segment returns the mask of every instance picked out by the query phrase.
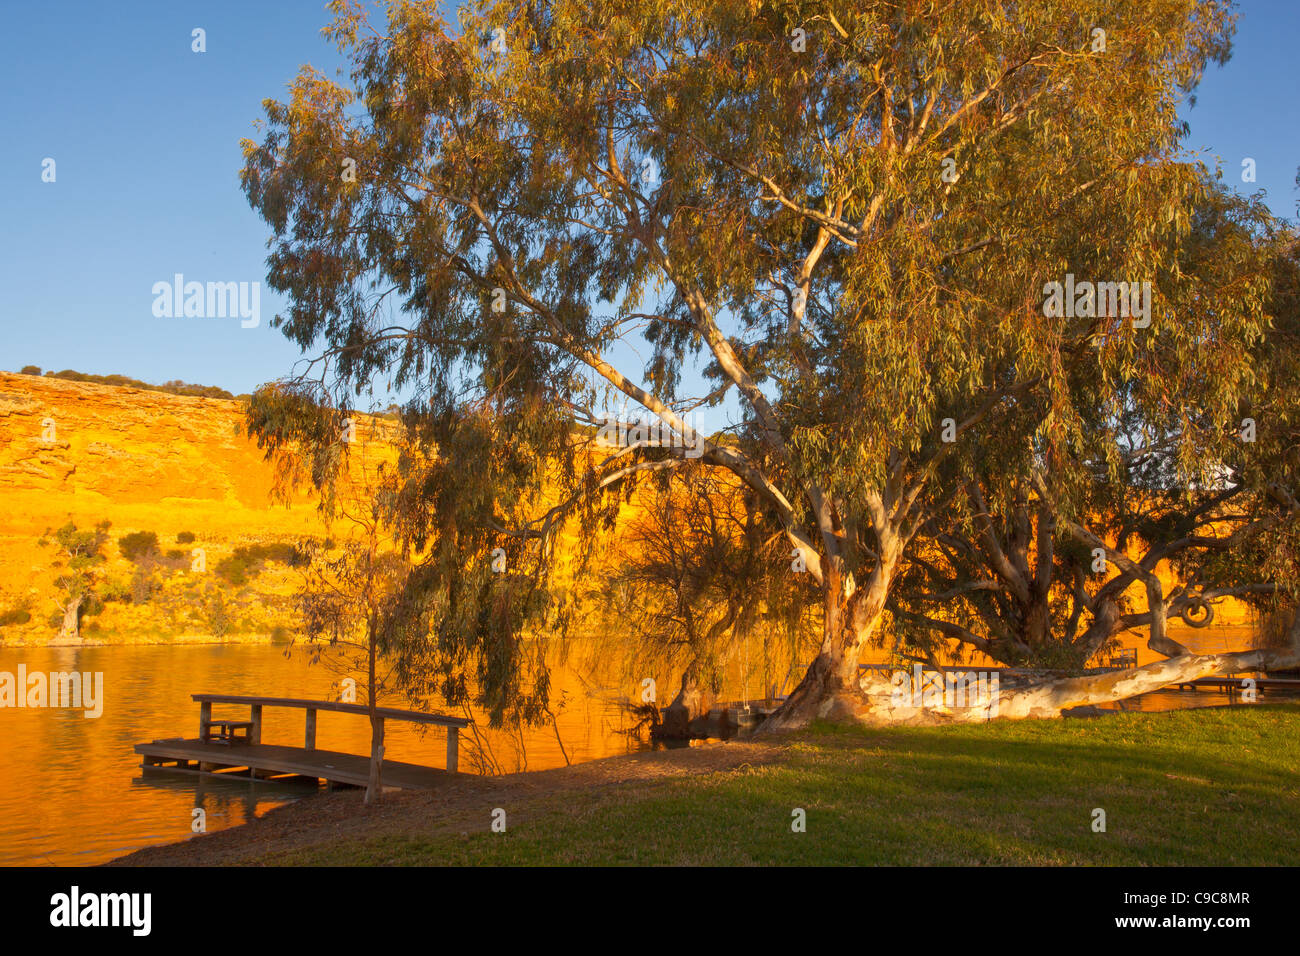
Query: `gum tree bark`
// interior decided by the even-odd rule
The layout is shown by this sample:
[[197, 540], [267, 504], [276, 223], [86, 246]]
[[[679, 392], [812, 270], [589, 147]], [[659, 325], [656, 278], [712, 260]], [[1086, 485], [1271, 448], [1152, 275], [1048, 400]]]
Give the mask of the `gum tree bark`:
[[1264, 649], [1216, 655], [1186, 654], [1135, 668], [1100, 674], [1035, 681], [1023, 686], [1008, 686], [1002, 683], [993, 699], [981, 707], [915, 706], [909, 701], [896, 701], [894, 684], [873, 675], [862, 678], [861, 689], [869, 703], [856, 714], [858, 721], [871, 724], [932, 724], [981, 722], [996, 718], [1017, 719], [1059, 717], [1067, 709], [1122, 700], [1201, 677], [1233, 675], [1245, 671], [1263, 671], [1300, 666], [1300, 635], [1293, 625], [1291, 647], [1284, 649]]
[[657, 734], [670, 739], [685, 739], [692, 736], [691, 722], [708, 715], [714, 700], [713, 695], [702, 688], [698, 679], [698, 670], [696, 662], [692, 661], [683, 674], [677, 695], [661, 714], [662, 722]]
[[[378, 701], [377, 666], [377, 615], [372, 611], [368, 618], [368, 641], [367, 654], [368, 676], [368, 715], [372, 733], [368, 781], [364, 801], [367, 805], [377, 803], [382, 795], [382, 765], [384, 750], [384, 719], [377, 714]], [[375, 550], [372, 542], [369, 565], [373, 569], [375, 560]], [[374, 606], [373, 598], [370, 603]]]
[[763, 725], [763, 731], [789, 730], [805, 726], [814, 719], [847, 720], [859, 719], [866, 705], [858, 671], [861, 651], [879, 627], [898, 561], [896, 547], [887, 547], [865, 587], [846, 600], [841, 597], [845, 589], [836, 570], [830, 571], [825, 586], [825, 618], [823, 642], [817, 656], [795, 689], [779, 709]]
[[71, 597], [64, 607], [64, 617], [59, 637], [62, 643], [80, 643], [82, 639], [80, 632], [80, 618], [82, 606], [85, 602], [85, 595], [78, 594]]

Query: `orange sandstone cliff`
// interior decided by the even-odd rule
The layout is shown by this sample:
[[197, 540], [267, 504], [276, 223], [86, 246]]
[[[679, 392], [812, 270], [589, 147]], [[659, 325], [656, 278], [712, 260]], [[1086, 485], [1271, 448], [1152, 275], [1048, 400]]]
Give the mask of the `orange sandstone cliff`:
[[[310, 496], [300, 495], [288, 507], [271, 501], [272, 470], [254, 443], [242, 435], [242, 405], [237, 401], [174, 395], [163, 392], [0, 372], [0, 644], [47, 643], [57, 636], [59, 556], [48, 532], [72, 521], [82, 530], [110, 521], [100, 590], [106, 595], [83, 620], [82, 639], [90, 643], [286, 639], [295, 627], [294, 593], [299, 580], [294, 568], [275, 560], [259, 563], [246, 578], [212, 573], [239, 548], [330, 536]], [[159, 570], [147, 588], [140, 588], [140, 568], [120, 553], [118, 538], [137, 531], [154, 532], [170, 566]], [[1250, 622], [1248, 609], [1235, 601], [1218, 606], [1214, 634], [1174, 634], [1237, 644]], [[388, 450], [373, 419], [365, 419], [356, 432], [362, 446], [385, 458]], [[202, 551], [207, 571], [197, 574], [189, 565], [196, 548]]]
[[[296, 575], [287, 567], [271, 561], [243, 587], [232, 586], [210, 574], [191, 574], [192, 553], [201, 548], [208, 570], [243, 544], [293, 541], [327, 534], [311, 500], [305, 497], [286, 508], [269, 500], [272, 472], [256, 445], [241, 434], [242, 410], [238, 401], [180, 396], [161, 392], [0, 372], [0, 616], [0, 642], [43, 643], [55, 635], [50, 616], [56, 611], [58, 556], [46, 533], [71, 521], [83, 530], [110, 521], [103, 573], [111, 591], [122, 595], [82, 621], [86, 641], [202, 640], [264, 637], [290, 624]], [[156, 532], [160, 550], [183, 568], [160, 576], [151, 598], [138, 603], [128, 598], [137, 567], [120, 554], [117, 538], [134, 531]]]

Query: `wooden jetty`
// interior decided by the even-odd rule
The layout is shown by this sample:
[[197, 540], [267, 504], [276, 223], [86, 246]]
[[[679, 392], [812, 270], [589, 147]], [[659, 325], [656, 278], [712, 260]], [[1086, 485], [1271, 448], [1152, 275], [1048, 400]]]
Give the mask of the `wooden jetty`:
[[[327, 785], [366, 786], [369, 776], [369, 756], [316, 749], [317, 715], [321, 710], [368, 716], [366, 705], [328, 701], [250, 696], [195, 694], [191, 698], [200, 704], [199, 735], [196, 739], [170, 738], [135, 745], [135, 752], [142, 756], [142, 766], [221, 776], [246, 776], [251, 779], [304, 778], [325, 781]], [[470, 724], [468, 719], [379, 706], [379, 737], [382, 744], [384, 721], [394, 720], [442, 726], [447, 732], [445, 769], [389, 760], [382, 761], [382, 785], [406, 789], [431, 789], [457, 772], [459, 731]], [[304, 747], [261, 743], [263, 707], [295, 708], [305, 710]], [[246, 705], [249, 709], [249, 720], [212, 717], [212, 704]]]
[[1300, 690], [1300, 679], [1265, 677], [1206, 677], [1180, 682], [1176, 686], [1180, 689], [1196, 690], [1203, 687], [1230, 692], [1243, 690], [1243, 680], [1252, 679], [1257, 690], [1273, 689], [1283, 689]]

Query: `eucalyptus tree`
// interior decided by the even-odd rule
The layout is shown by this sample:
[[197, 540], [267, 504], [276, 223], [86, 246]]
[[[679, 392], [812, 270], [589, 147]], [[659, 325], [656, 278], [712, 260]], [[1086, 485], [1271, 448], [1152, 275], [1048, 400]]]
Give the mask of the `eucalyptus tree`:
[[[1198, 177], [1180, 158], [1177, 106], [1210, 61], [1226, 59], [1233, 17], [1225, 4], [1203, 0], [1027, 4], [990, 0], [923, 8], [884, 0], [776, 3], [638, 0], [484, 3], [463, 7], [453, 28], [431, 3], [393, 2], [382, 24], [342, 1], [330, 32], [353, 65], [346, 83], [303, 69], [284, 102], [268, 101], [265, 138], [245, 144], [244, 191], [272, 229], [269, 283], [289, 299], [279, 327], [317, 360], [276, 394], [321, 387], [340, 416], [374, 387], [405, 389], [409, 444], [394, 525], [426, 558], [408, 596], [424, 595], [430, 641], [454, 660], [477, 659], [503, 701], [523, 660], [517, 634], [564, 616], [548, 586], [563, 528], [578, 526], [583, 545], [612, 532], [617, 496], [638, 481], [694, 460], [742, 482], [770, 512], [821, 600], [823, 629], [819, 651], [773, 726], [864, 712], [858, 657], [878, 632], [909, 542], [954, 492], [935, 479], [995, 447], [1020, 461], [1034, 453], [1007, 422], [1018, 401], [1042, 393], [1061, 436], [1086, 423], [1070, 402], [1069, 369], [1130, 360], [1137, 330], [1094, 309], [1044, 309], [1044, 285], [1074, 275], [1139, 282], [1171, 268], [1169, 236], [1185, 230]], [[598, 445], [573, 429], [630, 400], [682, 441]], [[268, 442], [334, 442], [317, 428], [254, 412], [254, 423]], [[526, 600], [482, 574], [497, 547], [529, 581]], [[729, 434], [699, 435], [690, 413], [714, 405], [731, 415]]]
[[[953, 478], [963, 490], [914, 542], [908, 569], [890, 601], [903, 644], [931, 658], [950, 641], [1013, 666], [1051, 668], [1078, 673], [1123, 630], [1146, 630], [1148, 648], [1167, 660], [1125, 672], [1056, 684], [1052, 707], [1138, 693], [1177, 680], [1300, 663], [1295, 540], [1300, 527], [1300, 434], [1295, 240], [1288, 226], [1273, 219], [1258, 199], [1242, 199], [1208, 182], [1189, 233], [1180, 244], [1175, 272], [1165, 277], [1161, 292], [1175, 320], [1148, 328], [1132, 363], [1118, 368], [1117, 388], [1104, 389], [1089, 366], [1072, 377], [1073, 405], [1094, 410], [1089, 427], [1018, 472], [991, 456], [975, 472]], [[1277, 647], [1224, 655], [1196, 655], [1168, 634], [1167, 623], [1175, 614], [1196, 628], [1213, 623], [1215, 603], [1227, 597], [1242, 599], [1266, 616], [1275, 611], [1290, 636]], [[1016, 411], [1030, 423], [1047, 421], [1048, 408], [1027, 400]], [[1168, 590], [1158, 571], [1173, 579]]]

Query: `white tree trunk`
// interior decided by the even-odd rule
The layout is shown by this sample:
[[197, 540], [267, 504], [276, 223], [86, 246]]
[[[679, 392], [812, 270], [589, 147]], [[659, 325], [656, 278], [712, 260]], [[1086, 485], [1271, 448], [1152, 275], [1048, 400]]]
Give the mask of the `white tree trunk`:
[[860, 722], [870, 724], [932, 724], [981, 722], [996, 718], [1057, 718], [1068, 708], [1114, 702], [1198, 678], [1300, 666], [1300, 647], [1265, 649], [1214, 655], [1184, 655], [1122, 671], [1013, 684], [1001, 681], [995, 693], [971, 706], [953, 706], [953, 701], [911, 694], [901, 693], [893, 682], [870, 673], [862, 678], [863, 705], [856, 715]]
[[59, 637], [60, 643], [68, 644], [81, 642], [80, 625], [79, 621], [81, 607], [85, 600], [84, 596], [76, 596], [70, 598], [68, 603], [64, 607], [64, 618]]
[[[1288, 633], [1288, 646], [1212, 655], [1183, 654], [1143, 666], [1074, 677], [1038, 678], [1025, 674], [999, 675], [996, 688], [987, 682], [988, 697], [975, 697], [967, 686], [963, 697], [927, 692], [926, 682], [918, 691], [913, 671], [886, 677], [870, 672], [860, 675], [855, 688], [835, 687], [833, 663], [844, 664], [823, 652], [810, 668], [799, 688], [804, 694], [792, 694], [786, 705], [761, 726], [763, 732], [791, 730], [806, 726], [813, 719], [845, 720], [870, 725], [975, 723], [993, 719], [1054, 718], [1071, 708], [1115, 702], [1199, 678], [1300, 667], [1300, 613], [1296, 613]], [[949, 673], [978, 672], [978, 668], [952, 668]], [[908, 679], [900, 686], [900, 675]]]

